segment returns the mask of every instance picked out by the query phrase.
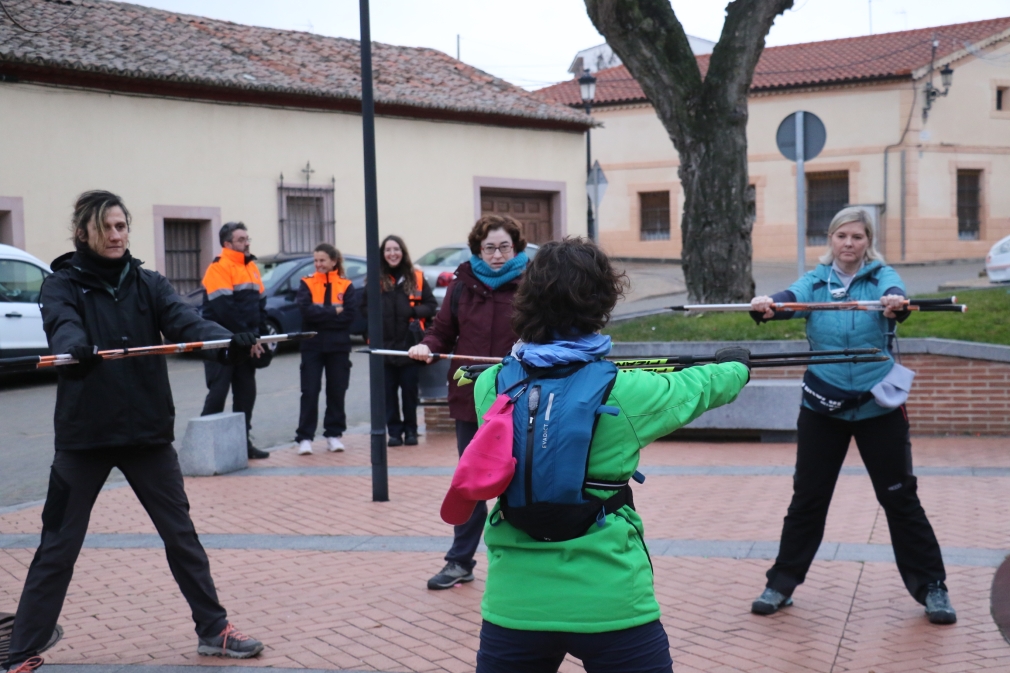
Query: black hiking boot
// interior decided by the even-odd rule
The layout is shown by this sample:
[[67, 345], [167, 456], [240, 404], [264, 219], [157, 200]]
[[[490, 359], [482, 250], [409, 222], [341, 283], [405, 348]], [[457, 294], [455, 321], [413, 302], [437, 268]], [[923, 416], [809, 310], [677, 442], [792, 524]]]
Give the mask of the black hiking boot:
[[946, 625], [956, 623], [957, 619], [956, 612], [950, 603], [948, 592], [941, 582], [929, 585], [925, 599], [925, 612], [930, 622], [934, 624]]
[[771, 588], [766, 588], [764, 591], [752, 604], [751, 612], [760, 615], [770, 615], [775, 613], [781, 608], [790, 606], [794, 603], [791, 598]]
[[466, 583], [471, 582], [475, 579], [472, 571], [455, 562], [448, 562], [439, 573], [428, 580], [427, 588], [431, 590], [440, 590], [449, 589], [460, 583]]

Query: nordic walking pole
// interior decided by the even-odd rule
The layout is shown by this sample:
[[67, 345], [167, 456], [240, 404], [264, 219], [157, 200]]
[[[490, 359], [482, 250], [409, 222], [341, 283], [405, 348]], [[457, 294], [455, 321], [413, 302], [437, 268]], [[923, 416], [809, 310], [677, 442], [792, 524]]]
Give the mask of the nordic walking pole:
[[[878, 301], [869, 300], [867, 301], [830, 302], [776, 302], [771, 305], [772, 310], [789, 312], [819, 310], [847, 310], [882, 311], [887, 308]], [[903, 310], [925, 312], [966, 312], [967, 306], [955, 304], [956, 297], [947, 298], [939, 299], [917, 299], [905, 300]], [[740, 304], [701, 304], [672, 306], [667, 308], [674, 311], [725, 312], [752, 312], [751, 304]]]
[[[456, 354], [449, 354], [431, 353], [430, 356], [433, 362], [442, 359], [450, 360], [454, 359], [476, 361], [474, 362], [500, 363], [503, 359], [499, 357], [489, 357], [475, 356]], [[408, 351], [377, 349], [363, 348], [365, 349], [359, 349], [355, 352], [367, 353], [375, 355], [388, 356], [396, 356], [409, 357]]]
[[[750, 361], [789, 358], [802, 358], [835, 356], [875, 355], [882, 351], [878, 348], [863, 348], [859, 349], [850, 349], [815, 351], [802, 351], [775, 353], [751, 353]], [[611, 360], [618, 367], [635, 367], [651, 365], [684, 365], [703, 364], [715, 362], [715, 355], [697, 356], [684, 355], [680, 356], [619, 360]]]
[[[833, 364], [850, 364], [885, 361], [889, 359], [887, 355], [857, 355], [833, 357], [809, 357], [832, 351], [803, 352], [801, 358], [783, 358], [784, 354], [765, 354], [766, 359], [755, 359], [751, 356], [750, 368], [763, 368]], [[711, 363], [715, 358], [708, 358], [708, 361], [697, 361], [692, 363], [672, 364], [665, 366], [657, 366], [654, 361], [645, 360], [633, 361], [618, 361], [613, 363], [622, 370], [646, 371], [656, 373], [673, 373], [692, 367]], [[479, 374], [494, 366], [491, 364], [477, 364], [462, 366], [453, 378], [461, 385], [467, 385], [473, 382]], [[851, 349], [856, 350], [880, 351], [878, 349]]]
[[[230, 339], [182, 343], [98, 351], [103, 360], [110, 360], [151, 355], [166, 355], [227, 348], [230, 344]], [[78, 363], [78, 361], [68, 354], [43, 356], [27, 356], [0, 360], [0, 371], [7, 369], [41, 369]], [[266, 344], [305, 340], [316, 336], [317, 332], [296, 332], [296, 333], [262, 336], [257, 339], [258, 344]]]

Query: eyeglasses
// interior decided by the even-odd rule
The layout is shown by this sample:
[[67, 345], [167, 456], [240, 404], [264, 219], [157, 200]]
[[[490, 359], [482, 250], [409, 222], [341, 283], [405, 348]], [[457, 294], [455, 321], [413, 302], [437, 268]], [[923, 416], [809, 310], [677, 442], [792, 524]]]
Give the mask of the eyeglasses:
[[500, 251], [504, 256], [513, 250], [513, 244], [510, 242], [504, 242], [497, 246], [492, 245], [494, 244], [483, 245], [481, 248], [483, 254], [489, 256], [493, 256], [496, 251]]

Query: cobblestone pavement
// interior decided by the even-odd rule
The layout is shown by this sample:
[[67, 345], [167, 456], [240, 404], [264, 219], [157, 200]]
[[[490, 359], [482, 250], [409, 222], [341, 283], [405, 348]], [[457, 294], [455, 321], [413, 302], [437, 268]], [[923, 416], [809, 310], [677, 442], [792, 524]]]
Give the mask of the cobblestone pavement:
[[[45, 656], [54, 669], [66, 673], [126, 673], [143, 664], [142, 673], [185, 673], [181, 666], [273, 667], [347, 671], [473, 671], [480, 624], [479, 604], [486, 565], [481, 552], [475, 582], [442, 592], [427, 592], [424, 581], [441, 567], [451, 531], [436, 514], [456, 457], [453, 437], [431, 435], [418, 447], [389, 449], [391, 502], [372, 503], [367, 436], [346, 436], [347, 453], [327, 454], [319, 441], [314, 456], [297, 456], [292, 449], [276, 450], [268, 464], [224, 477], [186, 479], [193, 516], [208, 552], [221, 598], [238, 628], [265, 641], [267, 649], [258, 660], [232, 662], [198, 657], [188, 609], [171, 577], [154, 528], [129, 488], [115, 483], [99, 496], [61, 620], [67, 636]], [[855, 450], [851, 451], [837, 489], [819, 556], [791, 608], [768, 618], [749, 614], [750, 602], [760, 593], [790, 496], [792, 446], [784, 444], [658, 442], [642, 452], [642, 466], [649, 479], [635, 490], [655, 565], [657, 591], [677, 673], [706, 671], [874, 673], [1010, 670], [1010, 648], [991, 619], [989, 601], [993, 573], [1010, 548], [1010, 454], [1006, 438], [916, 438], [914, 448], [920, 495], [946, 555], [949, 589], [960, 620], [950, 628], [928, 625], [921, 607], [906, 594], [891, 557], [887, 527]], [[0, 509], [0, 611], [13, 611], [39, 536], [41, 504]], [[561, 671], [582, 671], [577, 661], [567, 661]]]

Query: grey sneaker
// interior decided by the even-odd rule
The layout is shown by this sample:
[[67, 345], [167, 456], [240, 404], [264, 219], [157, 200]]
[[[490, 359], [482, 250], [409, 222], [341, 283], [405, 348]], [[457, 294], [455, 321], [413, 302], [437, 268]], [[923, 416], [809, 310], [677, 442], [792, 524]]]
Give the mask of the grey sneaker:
[[760, 615], [770, 615], [776, 612], [781, 608], [790, 606], [794, 603], [791, 598], [771, 588], [766, 588], [763, 592], [752, 604], [751, 612]]
[[261, 653], [264, 648], [262, 643], [237, 631], [232, 624], [228, 623], [226, 627], [219, 635], [207, 638], [199, 638], [197, 651], [199, 655], [210, 656], [223, 656], [241, 659], [251, 658]]
[[930, 622], [934, 624], [954, 624], [957, 620], [956, 612], [950, 603], [948, 592], [942, 585], [937, 584], [929, 587], [925, 600], [925, 612]]
[[475, 579], [471, 570], [468, 570], [456, 562], [448, 562], [439, 573], [428, 580], [427, 588], [431, 590], [441, 590], [451, 588], [457, 584], [471, 582]]

